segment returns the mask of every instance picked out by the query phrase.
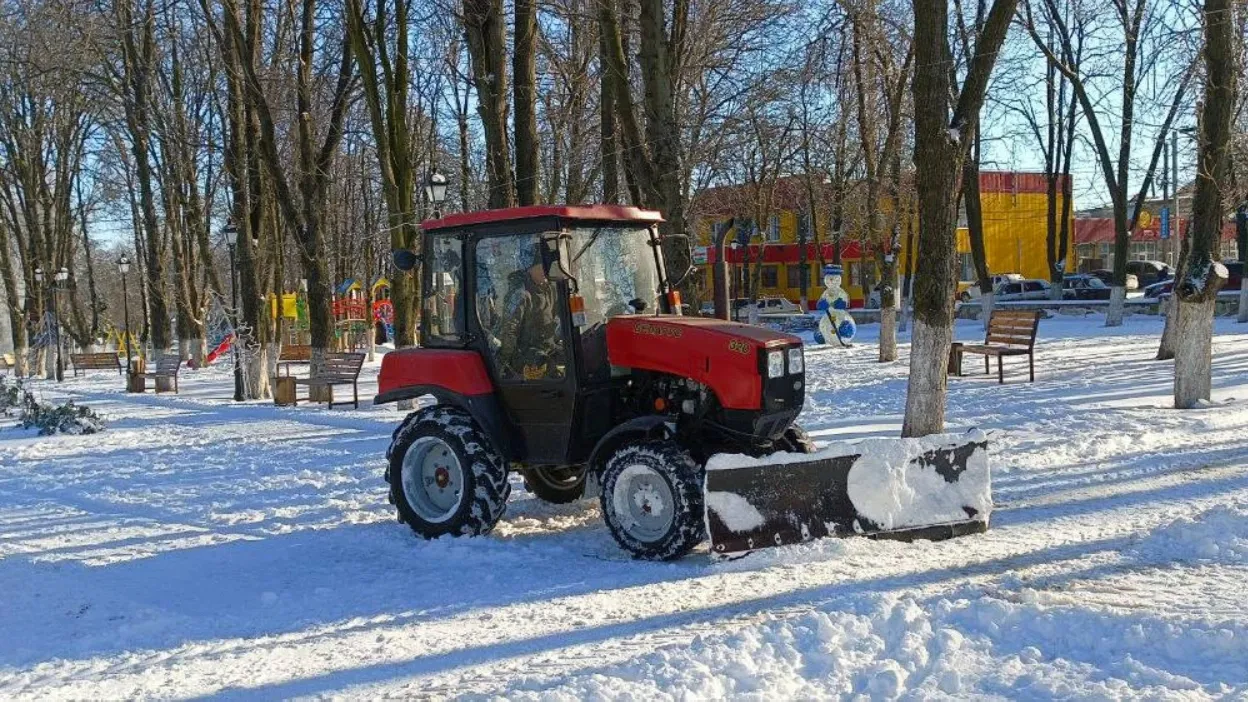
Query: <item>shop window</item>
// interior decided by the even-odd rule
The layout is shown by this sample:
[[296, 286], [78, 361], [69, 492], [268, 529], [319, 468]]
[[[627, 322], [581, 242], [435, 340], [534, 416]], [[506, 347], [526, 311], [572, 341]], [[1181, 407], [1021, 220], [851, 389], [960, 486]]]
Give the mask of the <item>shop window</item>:
[[769, 220], [768, 226], [766, 232], [766, 242], [771, 243], [776, 243], [780, 241], [780, 219], [779, 215], [772, 215]]
[[761, 271], [761, 287], [768, 288], [774, 288], [778, 287], [778, 266], [774, 265], [764, 265]]

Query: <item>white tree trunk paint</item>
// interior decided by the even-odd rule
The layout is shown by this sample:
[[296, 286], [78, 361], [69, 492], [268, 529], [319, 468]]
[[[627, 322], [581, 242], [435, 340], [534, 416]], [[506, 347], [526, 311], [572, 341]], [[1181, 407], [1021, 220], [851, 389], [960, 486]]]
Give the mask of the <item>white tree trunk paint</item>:
[[1180, 310], [1175, 323], [1175, 343], [1174, 347], [1175, 371], [1174, 394], [1175, 408], [1188, 409], [1195, 407], [1202, 400], [1207, 401], [1211, 399], [1211, 347], [1216, 297], [1207, 301], [1198, 303], [1180, 302], [1176, 305]]
[[981, 321], [984, 329], [987, 330], [992, 312], [993, 312], [995, 301], [994, 292], [982, 293], [980, 298], [981, 312]]
[[1175, 338], [1178, 315], [1181, 309], [1174, 295], [1170, 295], [1162, 304], [1161, 312], [1165, 317], [1165, 323], [1158, 351], [1155, 360], [1169, 360], [1175, 357]]
[[1110, 302], [1106, 318], [1106, 326], [1109, 327], [1121, 326], [1123, 322], [1126, 294], [1126, 288], [1123, 286], [1112, 286]]
[[205, 342], [203, 338], [189, 338], [185, 339], [179, 339], [179, 346], [185, 359], [189, 360], [191, 367], [196, 368], [203, 368], [206, 356], [205, 346]]
[[879, 358], [880, 363], [897, 361], [897, 312], [896, 307], [884, 306], [880, 311], [880, 325]]
[[948, 357], [953, 335], [951, 327], [932, 327], [920, 319], [915, 319], [912, 337], [908, 388], [902, 434], [905, 437], [916, 437], [943, 432], [946, 406]]
[[1248, 322], [1248, 285], [1241, 285], [1241, 289], [1239, 295], [1237, 322], [1241, 323]]
[[278, 353], [277, 344], [261, 344], [249, 354], [244, 354], [244, 376], [245, 394], [248, 399], [267, 399], [271, 398], [270, 378], [275, 368], [275, 363]]
[[14, 349], [14, 357], [15, 365], [13, 369], [14, 377], [28, 377], [31, 371], [29, 367], [30, 357], [30, 350], [29, 346], [22, 346]]

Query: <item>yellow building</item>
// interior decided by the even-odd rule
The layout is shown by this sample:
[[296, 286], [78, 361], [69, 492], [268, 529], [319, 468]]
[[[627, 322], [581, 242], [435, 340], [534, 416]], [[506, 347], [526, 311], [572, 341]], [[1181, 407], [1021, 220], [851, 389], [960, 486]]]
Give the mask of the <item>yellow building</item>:
[[[837, 260], [836, 243], [832, 241], [825, 207], [821, 207], [820, 241], [817, 245], [810, 234], [805, 180], [797, 176], [778, 180], [771, 194], [773, 215], [760, 227], [749, 218], [748, 192], [744, 185], [713, 188], [697, 195], [695, 227], [698, 239], [693, 261], [703, 268], [709, 298], [710, 265], [718, 260], [711, 242], [734, 216], [737, 220], [735, 246], [726, 247], [726, 257], [733, 272], [731, 296], [744, 296], [747, 278], [760, 263], [759, 296], [782, 296], [796, 302], [801, 298], [802, 251], [798, 241], [806, 239], [805, 266], [808, 272], [808, 299], [812, 304], [822, 290], [820, 270], [824, 263]], [[1048, 279], [1047, 234], [1047, 182], [1043, 173], [983, 172], [980, 177], [981, 202], [987, 263], [991, 274], [1019, 273], [1028, 278]], [[879, 278], [878, 259], [883, 243], [862, 242], [865, 219], [859, 191], [847, 197], [846, 214], [839, 246], [839, 258], [845, 270], [844, 286], [855, 306], [862, 306]], [[968, 231], [963, 227], [958, 230], [959, 276], [962, 281], [975, 280]], [[903, 225], [899, 262], [903, 275], [909, 263], [908, 224]], [[1067, 230], [1067, 262], [1075, 261], [1073, 216]], [[819, 195], [827, 198], [826, 184]], [[1064, 270], [1074, 271], [1068, 262]]]

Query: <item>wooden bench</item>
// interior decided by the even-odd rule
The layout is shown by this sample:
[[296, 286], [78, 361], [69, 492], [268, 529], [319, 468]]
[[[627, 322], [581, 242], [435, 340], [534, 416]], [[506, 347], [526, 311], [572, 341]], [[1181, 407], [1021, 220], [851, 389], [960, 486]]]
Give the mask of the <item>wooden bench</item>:
[[962, 345], [957, 363], [958, 375], [962, 375], [962, 367], [961, 358], [968, 354], [984, 355], [985, 359], [985, 374], [991, 373], [990, 360], [994, 355], [997, 359], [999, 383], [1004, 385], [1003, 358], [1007, 356], [1028, 356], [1030, 382], [1034, 382], [1034, 348], [1041, 311], [994, 310], [991, 316], [983, 345]]
[[179, 355], [175, 353], [168, 353], [161, 356], [157, 362], [155, 370], [151, 372], [147, 372], [143, 374], [143, 378], [152, 378], [158, 380], [154, 390], [159, 394], [160, 390], [159, 379], [172, 379], [173, 383], [173, 391], [178, 395], [178, 374], [182, 361]]
[[332, 396], [332, 387], [336, 385], [351, 385], [353, 389], [353, 407], [358, 409], [358, 378], [366, 357], [365, 353], [349, 353], [325, 352], [323, 365], [320, 370], [309, 378], [294, 378], [295, 385], [305, 385], [309, 387], [309, 401], [311, 401], [311, 389], [316, 388], [326, 388], [329, 393], [328, 403], [330, 410], [336, 404], [346, 404], [346, 402], [335, 403]]
[[279, 376], [284, 368], [288, 377], [290, 374], [290, 366], [298, 364], [306, 365], [310, 363], [311, 359], [311, 345], [295, 345], [282, 345], [277, 362]]
[[73, 376], [78, 376], [80, 371], [93, 370], [116, 370], [120, 376], [123, 368], [119, 355], [115, 352], [103, 352], [101, 353], [71, 353], [70, 357], [73, 368]]
[[16, 358], [14, 354], [4, 353], [6, 354], [0, 354], [0, 370], [16, 369]]

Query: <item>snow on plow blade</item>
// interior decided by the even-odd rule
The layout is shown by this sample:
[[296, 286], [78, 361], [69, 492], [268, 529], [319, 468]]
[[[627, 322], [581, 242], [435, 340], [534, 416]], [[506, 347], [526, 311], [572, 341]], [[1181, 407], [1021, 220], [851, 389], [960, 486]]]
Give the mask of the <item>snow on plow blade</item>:
[[943, 539], [986, 530], [992, 506], [986, 435], [974, 430], [963, 435], [937, 435], [913, 439], [868, 439], [858, 442], [836, 442], [812, 454], [777, 453], [760, 459], [737, 454], [716, 454], [708, 460], [705, 485], [707, 526], [713, 552], [725, 554], [802, 542], [821, 537], [860, 534], [902, 539]]

